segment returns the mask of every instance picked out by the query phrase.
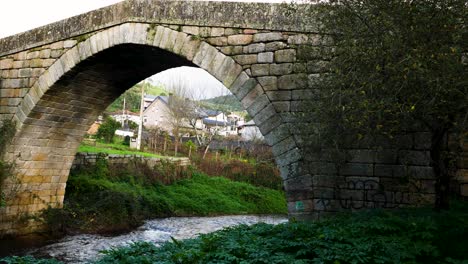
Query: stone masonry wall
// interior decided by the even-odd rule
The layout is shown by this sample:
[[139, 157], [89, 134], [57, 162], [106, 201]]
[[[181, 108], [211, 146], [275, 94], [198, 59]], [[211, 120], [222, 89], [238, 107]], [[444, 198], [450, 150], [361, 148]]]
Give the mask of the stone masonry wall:
[[91, 165], [95, 165], [98, 159], [104, 159], [110, 165], [114, 165], [127, 164], [135, 159], [146, 164], [151, 167], [159, 165], [163, 162], [167, 162], [181, 166], [186, 166], [190, 165], [190, 160], [187, 158], [165, 158], [145, 157], [137, 155], [130, 155], [104, 154], [79, 152], [76, 155], [72, 165], [72, 169], [80, 169], [78, 168]]

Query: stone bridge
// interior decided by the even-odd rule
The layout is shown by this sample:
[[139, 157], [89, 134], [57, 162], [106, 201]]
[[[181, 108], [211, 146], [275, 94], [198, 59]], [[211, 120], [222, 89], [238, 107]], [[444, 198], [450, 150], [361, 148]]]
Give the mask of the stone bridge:
[[[338, 168], [328, 160], [305, 151], [301, 135], [301, 125], [296, 117], [303, 109], [305, 102], [315, 96], [314, 81], [326, 68], [332, 44], [327, 36], [319, 34], [314, 11], [281, 4], [133, 0], [120, 3], [0, 40], [0, 118], [14, 120], [17, 126], [17, 132], [7, 149], [6, 158], [16, 164], [15, 177], [8, 178], [3, 187], [9, 197], [6, 207], [0, 208], [0, 233], [17, 234], [31, 232], [39, 227], [38, 223], [22, 216], [33, 215], [46, 207], [62, 207], [68, 174], [78, 147], [88, 128], [111, 102], [136, 83], [160, 71], [179, 66], [196, 66], [204, 69], [224, 84], [240, 101], [259, 127], [267, 142], [271, 145], [284, 182], [290, 215], [299, 218], [316, 218], [326, 213], [344, 209], [358, 209], [372, 207], [394, 207], [415, 202], [414, 191], [399, 183], [408, 170], [417, 176], [418, 197], [433, 199], [433, 174], [429, 164], [427, 134], [411, 135], [402, 138], [399, 150], [370, 151], [363, 147], [352, 150], [353, 156], [345, 166]], [[410, 158], [410, 162], [402, 166], [400, 160], [402, 155]]]

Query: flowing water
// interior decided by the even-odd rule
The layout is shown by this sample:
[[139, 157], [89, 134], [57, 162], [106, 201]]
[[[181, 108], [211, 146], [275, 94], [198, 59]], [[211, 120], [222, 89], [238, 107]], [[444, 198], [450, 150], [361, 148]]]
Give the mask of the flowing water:
[[198, 217], [174, 217], [150, 220], [137, 229], [129, 233], [115, 236], [106, 236], [83, 234], [65, 237], [48, 245], [23, 251], [20, 255], [32, 255], [38, 257], [53, 257], [68, 263], [86, 263], [100, 256], [100, 251], [113, 247], [124, 246], [137, 241], [144, 241], [158, 243], [162, 243], [169, 240], [171, 236], [177, 239], [185, 239], [195, 237], [200, 234], [213, 232], [227, 227], [241, 224], [245, 224], [249, 225], [261, 222], [272, 224], [277, 224], [288, 221], [286, 216], [268, 215], [264, 216], [244, 215], [238, 216]]

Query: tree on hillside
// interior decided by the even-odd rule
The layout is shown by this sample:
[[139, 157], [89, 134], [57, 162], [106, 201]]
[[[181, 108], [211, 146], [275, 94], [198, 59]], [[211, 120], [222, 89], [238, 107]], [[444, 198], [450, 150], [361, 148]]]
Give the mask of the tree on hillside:
[[459, 136], [466, 132], [468, 93], [468, 79], [466, 56], [468, 39], [467, 24], [467, 0], [337, 0], [333, 0], [324, 6], [326, 10], [321, 18], [324, 31], [332, 34], [335, 50], [329, 65], [329, 73], [322, 75], [317, 84], [320, 94], [319, 102], [312, 103], [309, 110], [318, 119], [318, 125], [311, 128], [315, 137], [322, 146], [342, 148], [346, 144], [344, 134], [353, 135], [355, 140], [371, 135], [391, 137], [416, 129], [422, 129], [431, 133], [430, 155], [436, 178], [436, 208], [444, 209], [449, 207], [448, 195], [450, 155], [446, 145], [448, 135], [452, 133]]

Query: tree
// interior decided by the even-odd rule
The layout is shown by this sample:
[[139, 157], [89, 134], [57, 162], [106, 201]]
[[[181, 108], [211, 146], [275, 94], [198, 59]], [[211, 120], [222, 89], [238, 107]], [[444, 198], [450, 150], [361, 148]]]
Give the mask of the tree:
[[360, 139], [368, 135], [383, 135], [391, 139], [396, 135], [419, 128], [431, 133], [430, 157], [436, 177], [436, 208], [443, 209], [448, 208], [449, 163], [451, 158], [445, 146], [449, 132], [462, 135], [466, 130], [468, 91], [466, 55], [468, 39], [467, 24], [467, 0], [340, 0], [330, 2], [325, 5], [326, 11], [321, 19], [324, 31], [333, 34], [335, 50], [329, 65], [329, 74], [322, 75], [317, 84], [320, 92], [320, 101], [311, 105], [311, 113], [318, 118], [319, 125], [314, 127], [315, 135], [323, 145], [341, 148], [345, 143], [343, 134], [353, 135], [355, 139]]
[[113, 142], [113, 138], [116, 130], [120, 128], [120, 123], [109, 116], [105, 117], [104, 121], [99, 127], [96, 136], [98, 139], [102, 139], [103, 141], [107, 143], [111, 143]]

